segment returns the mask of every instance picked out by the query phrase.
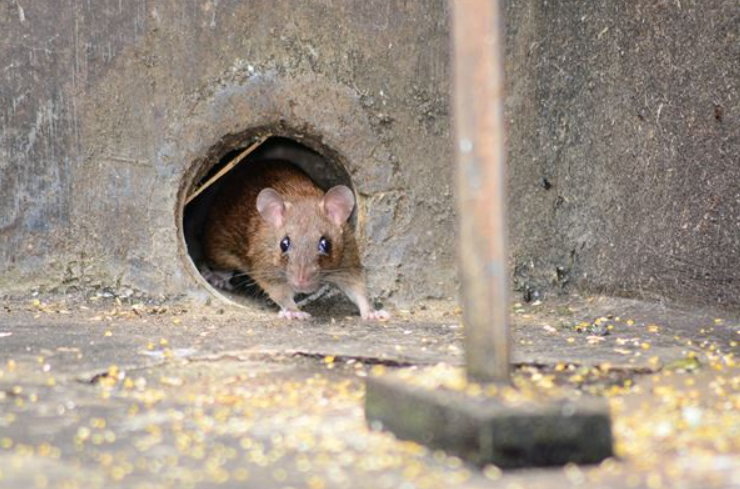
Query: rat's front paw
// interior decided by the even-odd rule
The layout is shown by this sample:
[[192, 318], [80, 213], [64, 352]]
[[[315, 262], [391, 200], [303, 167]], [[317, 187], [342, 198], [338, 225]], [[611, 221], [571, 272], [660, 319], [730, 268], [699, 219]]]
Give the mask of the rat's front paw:
[[296, 320], [307, 320], [311, 318], [311, 314], [309, 313], [297, 310], [280, 310], [279, 317], [283, 319]]
[[233, 274], [233, 272], [228, 271], [215, 271], [203, 266], [201, 270], [201, 275], [213, 286], [228, 291], [233, 291], [234, 288], [230, 281]]
[[378, 310], [373, 310], [366, 313], [362, 315], [363, 320], [378, 321], [388, 321], [391, 317], [390, 313], [389, 313], [383, 309]]

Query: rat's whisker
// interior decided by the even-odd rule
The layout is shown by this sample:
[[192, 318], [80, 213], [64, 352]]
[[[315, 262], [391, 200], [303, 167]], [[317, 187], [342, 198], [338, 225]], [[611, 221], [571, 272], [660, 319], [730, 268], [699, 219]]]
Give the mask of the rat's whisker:
[[235, 273], [231, 278], [239, 278], [246, 277], [254, 279], [255, 278], [280, 278], [285, 276], [285, 273], [281, 271], [262, 271], [258, 272], [247, 272]]

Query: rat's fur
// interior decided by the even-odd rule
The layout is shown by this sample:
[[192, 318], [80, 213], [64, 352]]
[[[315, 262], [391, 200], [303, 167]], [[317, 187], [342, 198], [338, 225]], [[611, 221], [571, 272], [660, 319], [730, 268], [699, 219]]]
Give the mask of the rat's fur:
[[[326, 209], [325, 193], [302, 171], [290, 163], [278, 160], [248, 162], [237, 168], [219, 192], [209, 212], [204, 238], [204, 251], [207, 262], [213, 271], [236, 271], [247, 275], [259, 285], [282, 310], [281, 317], [306, 319], [308, 314], [299, 311], [293, 299], [295, 292], [310, 293], [326, 282], [336, 285], [359, 307], [362, 317], [370, 319], [386, 319], [388, 315], [383, 311], [374, 311], [367, 298], [363, 271], [353, 230], [345, 218], [339, 224]], [[277, 218], [267, 212], [258, 210], [257, 201], [261, 191], [269, 188], [277, 192], [282, 214]], [[319, 254], [318, 243], [323, 236], [331, 242], [331, 252], [327, 255]], [[279, 242], [286, 236], [291, 239], [290, 252], [282, 253]], [[344, 191], [352, 195], [348, 210], [343, 216], [348, 216], [354, 204], [353, 193]], [[297, 290], [296, 283], [303, 283], [303, 290]]]

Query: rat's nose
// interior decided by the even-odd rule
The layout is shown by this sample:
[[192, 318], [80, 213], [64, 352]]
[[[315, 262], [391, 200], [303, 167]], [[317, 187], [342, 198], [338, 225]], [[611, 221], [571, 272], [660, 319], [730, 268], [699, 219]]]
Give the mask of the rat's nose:
[[311, 273], [305, 268], [300, 268], [297, 272], [294, 278], [293, 282], [295, 288], [300, 290], [305, 289], [309, 289], [313, 287], [314, 281]]
[[308, 275], [305, 269], [300, 269], [297, 278], [297, 283], [301, 284], [305, 284], [308, 283]]

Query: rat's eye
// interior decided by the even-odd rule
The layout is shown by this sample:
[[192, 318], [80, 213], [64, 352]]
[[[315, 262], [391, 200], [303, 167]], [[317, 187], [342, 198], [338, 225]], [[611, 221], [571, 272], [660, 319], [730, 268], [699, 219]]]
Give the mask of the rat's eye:
[[283, 253], [286, 253], [290, 248], [291, 243], [290, 238], [286, 236], [281, 240], [280, 244], [280, 248]]
[[328, 239], [322, 236], [319, 241], [318, 247], [319, 253], [325, 255], [329, 255], [331, 252], [331, 247], [332, 249], [331, 243]]

